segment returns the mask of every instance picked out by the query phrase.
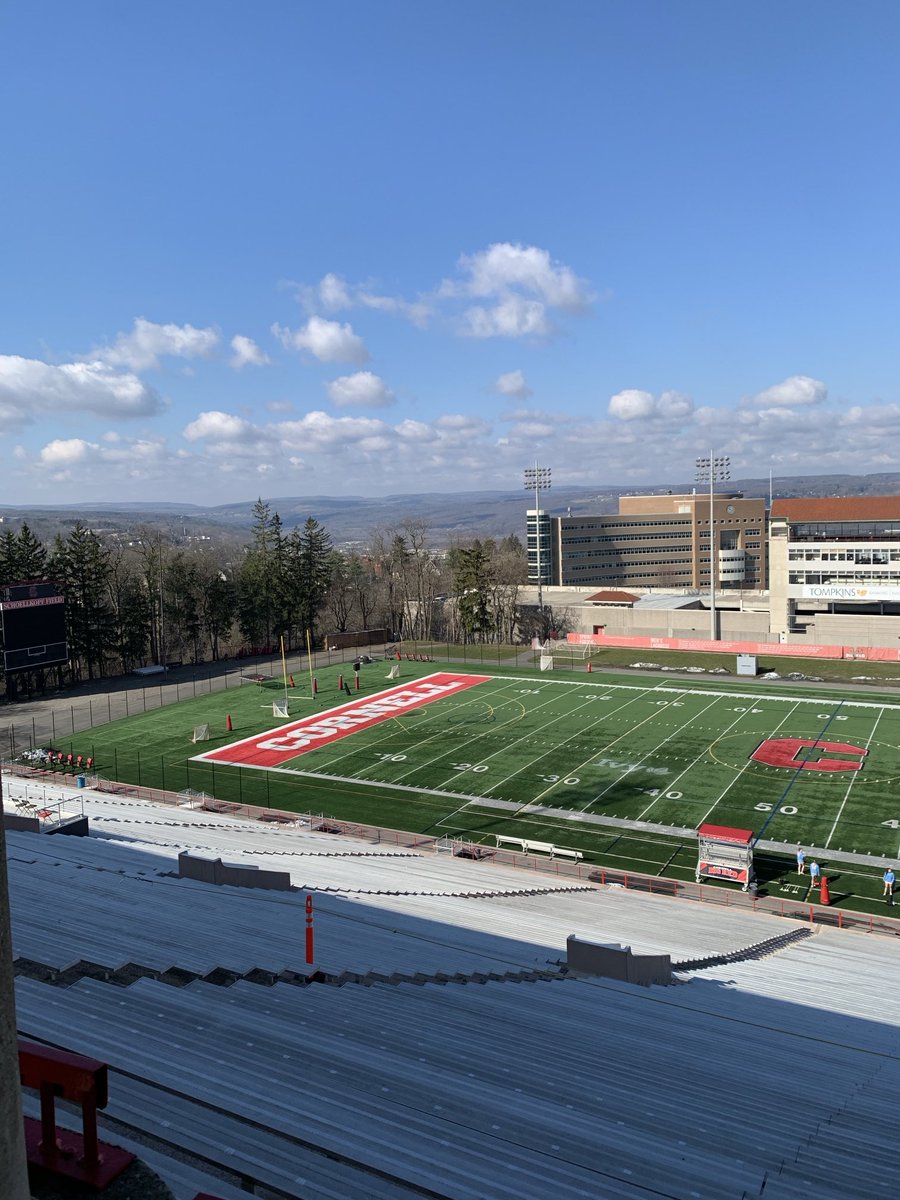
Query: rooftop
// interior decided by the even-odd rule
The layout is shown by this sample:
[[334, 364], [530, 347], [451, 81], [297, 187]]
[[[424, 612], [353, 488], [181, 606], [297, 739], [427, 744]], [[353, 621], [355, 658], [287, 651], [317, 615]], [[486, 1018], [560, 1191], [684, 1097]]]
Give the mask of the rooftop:
[[822, 522], [900, 520], [900, 495], [887, 496], [843, 497], [817, 497], [773, 500], [771, 515], [772, 519], [782, 519], [792, 522]]

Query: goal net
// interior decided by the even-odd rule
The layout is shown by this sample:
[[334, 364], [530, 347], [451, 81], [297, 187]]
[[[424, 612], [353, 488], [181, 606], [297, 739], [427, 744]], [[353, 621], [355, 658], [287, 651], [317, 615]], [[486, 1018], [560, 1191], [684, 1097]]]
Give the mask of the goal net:
[[396, 679], [400, 677], [400, 663], [395, 663], [391, 668], [386, 678], [391, 679]]
[[273, 717], [285, 719], [289, 717], [288, 704], [287, 700], [282, 702], [273, 702]]
[[554, 664], [553, 655], [542, 653], [540, 659], [540, 670], [545, 671], [552, 670]]
[[193, 728], [192, 742], [196, 743], [210, 739], [210, 729], [209, 724], [203, 724]]

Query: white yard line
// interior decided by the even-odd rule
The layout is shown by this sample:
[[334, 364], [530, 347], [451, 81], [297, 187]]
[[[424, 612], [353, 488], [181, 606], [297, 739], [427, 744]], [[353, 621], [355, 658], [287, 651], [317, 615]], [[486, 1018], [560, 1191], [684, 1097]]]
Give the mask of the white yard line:
[[[705, 823], [718, 805], [724, 798], [730, 789], [737, 783], [744, 771], [748, 769], [753, 763], [753, 759], [748, 757], [748, 760], [714, 802], [711, 807], [698, 822], [698, 825]], [[793, 715], [799, 705], [795, 705], [791, 712], [785, 715], [783, 719], [768, 736], [775, 734]]]
[[[600, 725], [611, 716], [619, 713], [631, 704], [635, 703], [646, 696], [647, 692], [654, 689], [645, 689], [641, 695], [634, 697], [611, 710], [604, 710], [603, 716], [598, 718], [593, 724], [577, 731], [567, 738], [536, 758], [531, 758], [515, 771], [493, 785], [485, 793], [485, 797], [489, 793], [502, 786], [522, 772], [537, 767], [543, 758], [555, 754], [570, 741], [583, 736], [594, 728]], [[599, 751], [590, 761], [602, 754], [623, 737], [644, 722], [640, 722], [638, 726], [634, 726]], [[526, 802], [525, 806], [536, 803], [557, 784], [552, 784], [538, 796]], [[521, 741], [533, 738], [534, 733], [517, 740]], [[570, 713], [562, 714], [557, 720], [567, 719]], [[511, 747], [502, 747], [503, 753]], [[646, 720], [650, 719], [657, 714], [653, 713]], [[590, 702], [586, 699], [585, 704]]]
[[[498, 702], [494, 705], [488, 700], [475, 694], [477, 689], [451, 697], [443, 697], [440, 712], [436, 704], [426, 705], [410, 712], [423, 714], [412, 734], [416, 738], [416, 746], [423, 746], [433, 739], [445, 736], [447, 716], [463, 712], [468, 708], [487, 704], [492, 709], [516, 702], [514, 698], [501, 699], [506, 689], [501, 688], [491, 696]], [[360, 745], [353, 746], [351, 738], [345, 738], [334, 744], [349, 743], [347, 749], [331, 755], [323, 765], [323, 770], [338, 766], [345, 759], [358, 757]], [[371, 731], [381, 731], [371, 742], [372, 749], [396, 737], [394, 726], [398, 719], [394, 717], [373, 727]], [[419, 736], [429, 724], [439, 723], [435, 732], [426, 736]], [[509, 721], [501, 722], [500, 728], [521, 718], [516, 717]], [[411, 719], [411, 713], [404, 713], [404, 719]]]
[[[669, 708], [674, 701], [671, 701], [666, 704], [664, 709], [657, 708], [656, 711], [652, 712], [645, 718], [606, 744], [587, 760], [572, 769], [568, 774], [573, 774], [577, 771], [581, 771], [606, 753], [619, 742], [628, 737], [632, 736], [635, 730], [640, 728], [649, 721], [660, 715], [660, 712]], [[523, 807], [533, 804], [537, 804], [551, 791], [558, 786], [558, 783], [552, 783], [545, 790], [528, 802]], [[581, 810], [594, 802], [593, 798], [583, 804]], [[652, 692], [659, 689], [649, 689], [644, 691], [644, 697], [646, 697], [648, 691]], [[620, 711], [627, 705], [622, 705], [616, 712]], [[566, 744], [566, 742], [562, 742], [557, 749]], [[579, 731], [579, 734], [573, 736], [579, 736], [585, 731]], [[565, 740], [568, 741], [573, 740], [570, 738]], [[555, 753], [555, 751], [547, 752], [549, 753]], [[635, 697], [636, 700], [642, 697]], [[524, 766], [521, 770], [527, 769]]]
[[[851, 779], [825, 844], [826, 850], [830, 845], [830, 843], [850, 795], [854, 783], [860, 772], [855, 770]], [[865, 744], [865, 748], [867, 752], [873, 739], [879, 723], [884, 713], [884, 709], [882, 708]]]
[[[671, 790], [676, 787], [679, 781], [690, 772], [705, 755], [709, 752], [710, 747], [708, 744], [695, 758], [690, 764], [686, 767], [668, 784], [666, 789], [660, 790]], [[716, 735], [716, 742], [727, 735], [748, 715], [748, 711], [744, 711], [738, 715], [732, 723]], [[655, 797], [643, 812], [639, 815], [638, 820], [642, 820], [645, 816], [659, 801], [662, 797]], [[682, 732], [686, 726], [677, 732]], [[729, 787], [733, 785], [733, 780]]]
[[[497, 730], [521, 720], [520, 715], [489, 730], [469, 738], [465, 747], [452, 747], [431, 759], [427, 765], [431, 767], [447, 756], [464, 754], [476, 758], [466, 747], [474, 746], [483, 738], [496, 734]], [[473, 765], [481, 765], [497, 755], [503, 755], [520, 742], [532, 740], [535, 734], [531, 731], [510, 742], [506, 742], [491, 754], [481, 758]], [[535, 713], [545, 706], [553, 703], [559, 697], [551, 695], [547, 700], [540, 702], [527, 710], [522, 701], [516, 699], [514, 702], [519, 704], [523, 710], [522, 716]], [[567, 720], [572, 714], [572, 710], [568, 710], [542, 726], [542, 730], [547, 729], [560, 720]], [[402, 779], [408, 774], [422, 769], [421, 764], [412, 764], [409, 771], [401, 772], [397, 778]], [[466, 772], [453, 772], [449, 779], [457, 777]], [[444, 730], [433, 736], [444, 737]], [[583, 702], [586, 704], [595, 697], [590, 697]], [[422, 743], [415, 744], [417, 749]]]
[[[594, 803], [602, 799], [611, 789], [624, 781], [630, 773], [638, 769], [645, 761], [653, 756], [667, 743], [684, 732], [691, 723], [705, 714], [705, 713], [718, 702], [714, 698], [710, 703], [681, 724], [664, 739], [649, 751], [636, 763], [629, 766], [621, 776], [613, 780], [599, 793], [594, 797], [590, 803]], [[655, 798], [649, 807], [656, 803]]]

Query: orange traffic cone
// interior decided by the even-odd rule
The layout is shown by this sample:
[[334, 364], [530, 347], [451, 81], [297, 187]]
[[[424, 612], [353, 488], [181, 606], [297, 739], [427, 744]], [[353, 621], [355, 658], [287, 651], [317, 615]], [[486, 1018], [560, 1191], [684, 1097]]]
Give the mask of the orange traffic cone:
[[226, 728], [229, 733], [233, 730], [232, 718], [230, 714], [227, 714], [226, 723]]
[[587, 666], [587, 671], [588, 673], [592, 673], [592, 665], [590, 661], [588, 661]]
[[830, 897], [827, 876], [821, 876], [820, 891], [820, 903], [824, 905], [830, 905]]

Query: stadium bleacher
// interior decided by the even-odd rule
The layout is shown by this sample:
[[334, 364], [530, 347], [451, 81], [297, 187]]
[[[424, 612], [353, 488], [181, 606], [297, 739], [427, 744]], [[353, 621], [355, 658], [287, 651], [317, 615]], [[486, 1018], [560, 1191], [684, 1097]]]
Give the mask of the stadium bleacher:
[[[531, 871], [334, 837], [294, 826], [263, 826], [84, 790], [91, 838], [7, 832], [19, 1027], [24, 1035], [102, 1058], [111, 1068], [109, 1116], [129, 1130], [140, 1152], [184, 1200], [202, 1189], [232, 1200], [248, 1180], [268, 1194], [314, 1200], [342, 1197], [571, 1198], [837, 1198], [883, 1196], [891, 1186], [892, 1099], [900, 1082], [900, 1036], [889, 1005], [900, 978], [900, 959], [891, 938], [825, 929], [766, 958], [680, 974], [676, 986], [645, 988], [565, 973], [566, 937], [571, 934], [683, 959], [738, 950], [795, 927], [781, 918], [573, 882]], [[289, 871], [297, 890], [287, 893], [208, 885], [177, 878], [178, 853], [185, 850]], [[315, 965], [303, 961], [305, 890], [315, 902]]]

